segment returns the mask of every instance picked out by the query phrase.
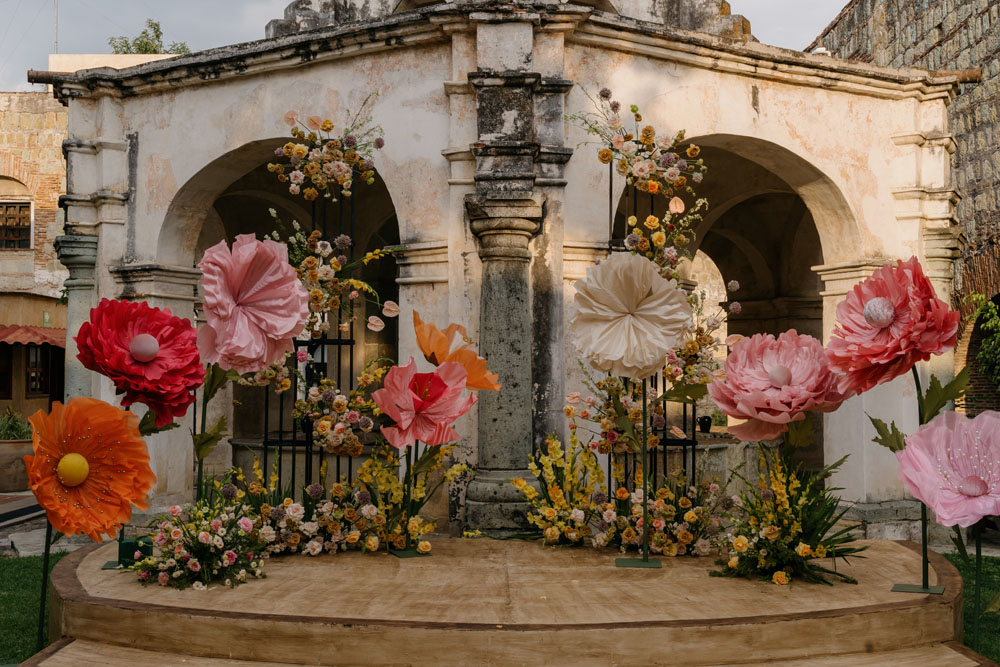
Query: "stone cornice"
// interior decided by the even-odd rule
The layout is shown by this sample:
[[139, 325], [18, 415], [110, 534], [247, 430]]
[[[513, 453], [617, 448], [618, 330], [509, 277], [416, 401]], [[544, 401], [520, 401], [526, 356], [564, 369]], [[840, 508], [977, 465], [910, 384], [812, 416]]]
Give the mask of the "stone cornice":
[[[404, 48], [448, 41], [450, 33], [473, 26], [472, 15], [482, 13], [518, 15], [514, 5], [474, 2], [460, 5], [450, 4], [434, 5], [367, 23], [342, 25], [279, 38], [217, 48], [119, 70], [100, 68], [71, 73], [32, 72], [29, 79], [53, 84], [54, 96], [65, 102], [69, 97], [132, 96], [298, 67], [303, 64], [337, 60], [392, 49]], [[541, 31], [565, 31], [567, 41], [751, 77], [893, 99], [911, 98], [952, 100], [958, 89], [957, 75], [924, 70], [883, 68], [752, 43], [724, 39], [707, 34], [672, 29], [581, 6], [565, 5], [550, 13], [540, 10], [530, 18]]]

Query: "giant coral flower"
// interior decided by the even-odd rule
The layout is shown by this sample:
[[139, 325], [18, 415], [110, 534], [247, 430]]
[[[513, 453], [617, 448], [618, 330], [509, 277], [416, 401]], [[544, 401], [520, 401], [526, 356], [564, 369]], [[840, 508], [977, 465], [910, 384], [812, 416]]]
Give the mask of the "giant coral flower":
[[240, 373], [256, 372], [280, 361], [293, 346], [293, 338], [301, 332], [308, 314], [308, 295], [288, 260], [287, 246], [270, 240], [259, 241], [252, 235], [238, 235], [231, 251], [223, 241], [208, 249], [199, 265], [203, 272], [204, 306], [206, 325], [199, 331], [198, 346], [204, 360], [209, 363], [218, 362], [223, 369], [233, 369]]
[[580, 351], [593, 367], [613, 374], [639, 380], [648, 378], [664, 366], [668, 352], [679, 345], [681, 338], [690, 326], [693, 311], [684, 294], [675, 281], [663, 278], [655, 265], [644, 257], [627, 253], [618, 253], [589, 269], [586, 277], [576, 282], [575, 310], [569, 322]]
[[896, 266], [886, 265], [854, 287], [845, 300], [838, 305], [836, 314], [839, 326], [835, 328], [827, 348], [827, 355], [834, 369], [845, 373], [840, 387], [860, 393], [907, 372], [919, 361], [926, 361], [934, 354], [940, 354], [955, 346], [960, 313], [950, 310], [945, 302], [937, 298], [933, 287], [914, 256], [908, 262], [898, 261]]
[[489, 372], [486, 360], [479, 356], [476, 350], [468, 340], [465, 328], [457, 324], [451, 324], [442, 332], [434, 324], [423, 322], [416, 310], [413, 314], [417, 342], [426, 359], [437, 366], [447, 362], [456, 362], [461, 364], [467, 372], [467, 389], [478, 390], [482, 389], [496, 391], [500, 389], [497, 375]]
[[725, 364], [725, 380], [716, 379], [708, 387], [709, 394], [721, 410], [729, 416], [748, 421], [728, 428], [734, 435], [744, 441], [756, 441], [774, 438], [788, 430], [788, 422], [804, 420], [806, 411], [817, 410], [828, 412], [835, 410], [849, 396], [838, 390], [839, 376], [831, 370], [821, 343], [811, 336], [798, 334], [794, 329], [783, 333], [776, 339], [771, 334], [757, 334], [740, 340], [733, 345]]
[[194, 391], [203, 383], [204, 371], [199, 358], [196, 331], [188, 321], [171, 314], [170, 310], [151, 307], [147, 304], [103, 299], [97, 307], [91, 310], [90, 321], [83, 323], [75, 340], [79, 350], [78, 357], [85, 367], [109, 377], [119, 393], [124, 393], [121, 403], [125, 408], [136, 402], [144, 403], [155, 413], [155, 426], [163, 426], [184, 415], [194, 399]]
[[458, 439], [459, 435], [451, 426], [454, 421], [466, 413], [476, 401], [475, 395], [461, 396], [467, 381], [465, 368], [457, 362], [443, 362], [432, 373], [417, 373], [416, 362], [412, 358], [406, 366], [393, 366], [386, 375], [383, 388], [373, 392], [372, 396], [379, 409], [397, 423], [393, 426], [382, 426], [381, 431], [392, 446], [402, 449], [418, 440], [432, 446], [445, 444]]
[[150, 468], [147, 447], [139, 435], [137, 416], [93, 398], [73, 398], [64, 406], [58, 402], [53, 403], [50, 413], [37, 412], [29, 420], [33, 428], [33, 455], [24, 457], [31, 489], [39, 503], [46, 511], [53, 528], [65, 535], [85, 534], [95, 541], [101, 541], [101, 534], [114, 536], [120, 524], [129, 521], [133, 504], [143, 510], [148, 508], [147, 495], [156, 481]]
[[1000, 515], [1000, 412], [986, 411], [971, 419], [950, 410], [941, 414], [906, 438], [906, 447], [897, 453], [899, 464], [899, 478], [913, 495], [930, 507], [942, 525], [969, 527], [985, 517]]

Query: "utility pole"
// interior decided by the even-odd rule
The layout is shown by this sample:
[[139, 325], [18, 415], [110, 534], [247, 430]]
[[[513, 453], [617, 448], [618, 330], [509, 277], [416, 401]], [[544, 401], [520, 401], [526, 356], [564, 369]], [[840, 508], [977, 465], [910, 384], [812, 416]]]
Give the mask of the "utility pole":
[[59, 0], [54, 0], [54, 38], [53, 53], [58, 53], [58, 6]]

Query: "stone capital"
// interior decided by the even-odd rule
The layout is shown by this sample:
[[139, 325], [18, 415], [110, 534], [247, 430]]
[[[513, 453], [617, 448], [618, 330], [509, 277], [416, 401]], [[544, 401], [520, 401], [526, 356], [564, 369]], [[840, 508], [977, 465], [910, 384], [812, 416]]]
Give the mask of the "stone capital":
[[98, 237], [93, 235], [64, 235], [56, 237], [54, 245], [59, 260], [69, 270], [70, 276], [65, 283], [67, 289], [74, 289], [89, 288], [93, 286], [94, 271], [98, 255]]
[[479, 255], [485, 261], [489, 260], [530, 261], [529, 240], [539, 231], [544, 213], [544, 194], [534, 194], [529, 198], [502, 198], [486, 197], [476, 194], [471, 194], [466, 196], [466, 206], [470, 221], [471, 230], [479, 239]]

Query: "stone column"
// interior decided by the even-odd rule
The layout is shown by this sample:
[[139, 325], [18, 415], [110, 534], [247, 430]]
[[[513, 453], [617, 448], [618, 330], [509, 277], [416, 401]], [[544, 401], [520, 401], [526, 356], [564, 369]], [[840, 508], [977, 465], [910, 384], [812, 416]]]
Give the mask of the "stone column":
[[[467, 76], [475, 92], [478, 142], [471, 147], [475, 162], [475, 193], [466, 196], [465, 202], [472, 232], [477, 238], [482, 267], [480, 310], [480, 350], [503, 386], [499, 392], [481, 392], [478, 410], [478, 473], [466, 492], [466, 521], [470, 528], [497, 532], [522, 530], [526, 525], [527, 505], [508, 480], [518, 476], [533, 480], [527, 468], [532, 452], [533, 428], [532, 405], [532, 339], [529, 241], [538, 232], [543, 214], [543, 195], [535, 191], [535, 160], [539, 154], [534, 125], [534, 94], [541, 78], [537, 73], [508, 71], [470, 71]], [[494, 24], [480, 26], [479, 45], [480, 61], [512, 35], [525, 38], [530, 53], [531, 27], [506, 25]]]
[[514, 530], [525, 527], [527, 507], [520, 494], [508, 481], [515, 477], [532, 479], [527, 467], [531, 456], [533, 432], [531, 347], [532, 333], [529, 288], [530, 239], [539, 229], [542, 212], [542, 197], [506, 200], [482, 198], [472, 195], [466, 200], [472, 230], [479, 240], [479, 254], [483, 262], [480, 313], [480, 353], [488, 360], [490, 368], [498, 374], [502, 389], [498, 392], [479, 392], [478, 473], [467, 489], [466, 519], [471, 528], [493, 531]]
[[69, 277], [64, 284], [68, 295], [67, 318], [67, 334], [65, 360], [65, 399], [81, 396], [92, 396], [93, 373], [85, 369], [77, 358], [77, 346], [73, 339], [76, 335], [82, 323], [89, 319], [91, 309], [94, 305], [95, 266], [98, 254], [98, 237], [91, 235], [64, 235], [56, 238], [54, 244], [59, 260], [69, 271]]

